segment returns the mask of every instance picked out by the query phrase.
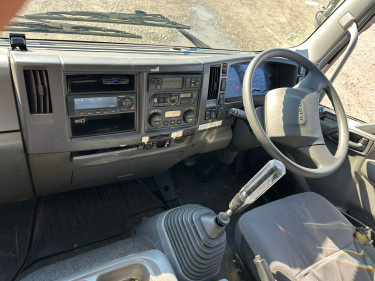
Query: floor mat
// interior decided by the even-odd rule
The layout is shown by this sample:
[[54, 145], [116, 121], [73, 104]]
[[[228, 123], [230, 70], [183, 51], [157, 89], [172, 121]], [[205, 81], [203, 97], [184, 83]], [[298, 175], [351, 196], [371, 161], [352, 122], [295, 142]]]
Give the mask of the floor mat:
[[157, 209], [162, 210], [166, 207], [160, 200], [141, 183], [137, 181], [131, 181], [59, 194], [47, 197], [41, 199], [38, 207], [32, 243], [26, 264], [26, 267], [38, 260], [42, 258], [63, 252], [122, 234], [125, 230], [124, 226], [128, 218], [146, 212]]
[[29, 200], [0, 206], [0, 280], [12, 280], [13, 278], [20, 269], [26, 257], [32, 230], [36, 200]]

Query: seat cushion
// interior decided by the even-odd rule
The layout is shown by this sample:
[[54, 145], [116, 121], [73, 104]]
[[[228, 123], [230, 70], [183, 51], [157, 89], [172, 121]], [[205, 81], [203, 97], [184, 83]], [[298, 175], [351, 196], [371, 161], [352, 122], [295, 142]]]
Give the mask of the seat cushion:
[[373, 280], [373, 265], [365, 253], [354, 244], [353, 235], [355, 228], [331, 203], [316, 193], [308, 192], [287, 197], [252, 210], [241, 216], [236, 227], [236, 244], [240, 255], [247, 266], [257, 275], [253, 262], [254, 255], [261, 255], [268, 263], [277, 280], [364, 280]]

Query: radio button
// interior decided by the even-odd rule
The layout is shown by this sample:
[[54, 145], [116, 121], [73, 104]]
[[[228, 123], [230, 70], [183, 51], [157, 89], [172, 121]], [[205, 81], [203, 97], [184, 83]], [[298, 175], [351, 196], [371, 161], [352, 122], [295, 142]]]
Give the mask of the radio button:
[[186, 77], [185, 80], [185, 88], [189, 88], [190, 84], [190, 80], [191, 82], [190, 77]]
[[175, 125], [175, 121], [173, 119], [171, 122], [170, 120], [170, 125]]
[[200, 88], [200, 85], [201, 79], [202, 78], [198, 77], [196, 79], [196, 88]]

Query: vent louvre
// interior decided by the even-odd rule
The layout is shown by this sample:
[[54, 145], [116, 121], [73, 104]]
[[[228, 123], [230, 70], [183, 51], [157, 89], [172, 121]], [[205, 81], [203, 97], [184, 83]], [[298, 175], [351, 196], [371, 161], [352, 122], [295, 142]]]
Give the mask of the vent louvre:
[[208, 91], [207, 100], [213, 100], [217, 99], [218, 95], [220, 79], [220, 66], [212, 66], [210, 69], [210, 75], [209, 86]]
[[45, 114], [52, 113], [52, 109], [50, 91], [49, 87], [47, 71], [45, 70], [25, 70], [24, 74], [27, 94], [30, 112], [32, 114]]

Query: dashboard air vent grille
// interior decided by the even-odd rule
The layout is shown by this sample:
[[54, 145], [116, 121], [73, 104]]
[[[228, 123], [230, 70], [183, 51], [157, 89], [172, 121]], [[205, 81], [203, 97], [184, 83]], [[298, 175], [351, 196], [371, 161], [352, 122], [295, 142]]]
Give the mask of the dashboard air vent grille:
[[30, 112], [32, 114], [41, 114], [52, 113], [51, 97], [50, 92], [47, 71], [45, 70], [25, 70], [24, 73], [25, 80], [27, 93]]
[[212, 66], [210, 69], [210, 76], [208, 92], [207, 100], [212, 100], [217, 99], [218, 95], [220, 79], [220, 66]]

